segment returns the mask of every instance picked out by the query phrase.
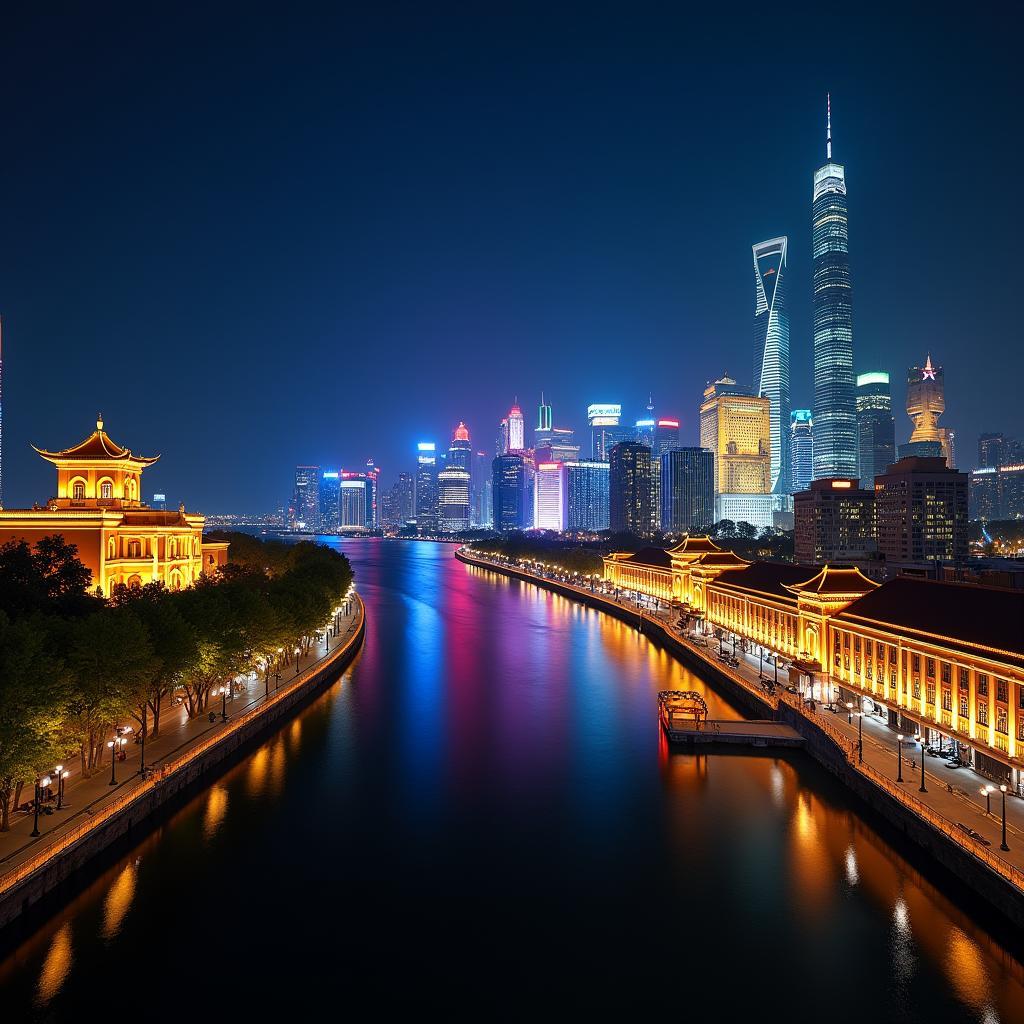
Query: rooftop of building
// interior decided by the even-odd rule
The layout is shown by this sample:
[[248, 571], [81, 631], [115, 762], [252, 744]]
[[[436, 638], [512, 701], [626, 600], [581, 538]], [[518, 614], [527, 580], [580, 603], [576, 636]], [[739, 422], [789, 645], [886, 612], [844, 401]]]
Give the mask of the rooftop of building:
[[132, 451], [114, 442], [105, 431], [102, 416], [98, 416], [96, 429], [85, 439], [76, 445], [56, 452], [32, 446], [43, 458], [54, 463], [64, 461], [131, 461], [143, 466], [154, 464], [161, 456], [147, 457], [134, 455]]
[[793, 602], [797, 599], [790, 588], [794, 585], [806, 582], [815, 575], [817, 569], [804, 565], [767, 561], [757, 561], [723, 575], [715, 581], [715, 586], [751, 591]]
[[920, 473], [958, 475], [967, 476], [958, 470], [947, 466], [945, 458], [941, 457], [915, 456], [905, 456], [887, 467], [884, 473], [878, 474], [878, 478], [893, 475], [899, 475], [911, 472]]
[[649, 546], [644, 548], [619, 560], [636, 564], [647, 565], [659, 568], [671, 569], [672, 563], [670, 555], [665, 549]]
[[936, 581], [900, 575], [855, 601], [836, 618], [869, 625], [874, 622], [908, 637], [937, 643], [963, 651], [1005, 656], [1016, 667], [1024, 667], [1024, 591], [999, 588], [967, 583]]
[[680, 543], [669, 549], [673, 554], [702, 554], [708, 552], [719, 552], [723, 550], [707, 535], [687, 535]]
[[810, 593], [836, 596], [866, 593], [878, 588], [879, 584], [865, 576], [857, 567], [845, 565], [824, 565], [817, 574], [801, 583], [787, 585], [787, 589], [799, 594]]

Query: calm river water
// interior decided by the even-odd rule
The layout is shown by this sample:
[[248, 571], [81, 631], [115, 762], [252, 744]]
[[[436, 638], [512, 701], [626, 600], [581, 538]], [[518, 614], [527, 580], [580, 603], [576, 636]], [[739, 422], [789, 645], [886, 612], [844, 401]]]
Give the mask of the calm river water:
[[309, 708], [110, 867], [0, 963], [0, 1003], [8, 1020], [155, 1020], [371, 1017], [435, 1008], [455, 1017], [549, 1016], [556, 1007], [626, 1013], [693, 1014], [726, 1021], [751, 1016], [764, 1021], [1024, 1022], [1024, 981], [1018, 937], [973, 910], [969, 895], [863, 819], [844, 791], [806, 757], [669, 754], [658, 734], [655, 694], [666, 687], [704, 691], [714, 716], [739, 716], [734, 708], [628, 626], [548, 593], [457, 563], [448, 545], [346, 540], [369, 615], [365, 649], [347, 673]]

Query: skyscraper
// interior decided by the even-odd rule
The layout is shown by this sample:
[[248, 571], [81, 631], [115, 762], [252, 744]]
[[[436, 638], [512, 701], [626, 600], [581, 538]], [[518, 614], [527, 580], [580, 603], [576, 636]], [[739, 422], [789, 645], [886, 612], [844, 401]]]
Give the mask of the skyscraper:
[[626, 439], [620, 424], [621, 412], [621, 404], [592, 404], [588, 406], [587, 415], [592, 437], [592, 453], [594, 460], [607, 461], [609, 449], [617, 441]]
[[911, 447], [907, 451], [925, 451], [925, 446], [918, 447], [919, 442], [939, 443], [941, 454], [951, 469], [954, 463], [950, 434], [947, 428], [939, 427], [938, 421], [945, 409], [944, 392], [944, 372], [942, 367], [934, 367], [928, 354], [925, 365], [909, 367], [907, 379], [907, 413], [914, 425], [910, 440]]
[[295, 472], [295, 485], [293, 506], [294, 510], [294, 518], [292, 529], [302, 532], [318, 533], [320, 529], [320, 498], [319, 494], [320, 470], [319, 466], [297, 466]]
[[400, 473], [397, 482], [396, 504], [397, 526], [405, 526], [415, 517], [415, 479], [412, 473]]
[[525, 486], [524, 475], [524, 462], [522, 454], [507, 454], [497, 456], [492, 462], [493, 528], [500, 533], [522, 529], [524, 514]]
[[651, 531], [651, 450], [636, 441], [620, 441], [609, 450], [610, 478], [610, 529], [614, 532], [625, 532], [640, 536], [648, 536]]
[[860, 487], [866, 490], [873, 490], [875, 477], [885, 472], [889, 465], [896, 462], [895, 435], [889, 376], [887, 372], [875, 371], [857, 375], [856, 403], [858, 431]]
[[361, 532], [368, 527], [367, 510], [368, 486], [365, 478], [360, 474], [353, 474], [348, 478], [342, 478], [340, 482], [340, 532]]
[[523, 413], [516, 400], [507, 417], [508, 425], [508, 451], [513, 452], [523, 451], [525, 447], [525, 430]]
[[812, 411], [808, 409], [798, 409], [791, 413], [791, 431], [790, 442], [791, 464], [791, 485], [795, 493], [807, 490], [813, 478], [813, 424]]
[[714, 457], [710, 449], [687, 447], [668, 450], [660, 455], [661, 502], [660, 521], [663, 531], [679, 533], [704, 533], [715, 521]]
[[324, 471], [321, 475], [319, 490], [320, 514], [320, 532], [327, 534], [338, 534], [340, 526], [340, 473], [336, 471]]
[[534, 509], [533, 526], [538, 529], [561, 531], [565, 529], [565, 486], [566, 474], [564, 465], [559, 462], [537, 462], [534, 481]]
[[848, 246], [848, 208], [844, 165], [833, 163], [829, 99], [826, 148], [827, 162], [814, 172], [812, 212], [814, 397], [814, 434], [813, 457], [814, 477], [856, 477], [858, 473], [858, 446], [853, 363], [852, 293]]
[[768, 398], [770, 402], [770, 449], [771, 469], [770, 490], [774, 493], [790, 493], [789, 471], [790, 405], [790, 328], [785, 296], [786, 265], [788, 240], [785, 235], [752, 246], [755, 288], [754, 337], [755, 346], [754, 389], [759, 396]]
[[978, 443], [978, 468], [999, 467], [1004, 463], [1007, 449], [1006, 438], [1003, 433], [981, 433]]
[[700, 410], [700, 446], [712, 450], [715, 460], [715, 493], [770, 493], [770, 399], [753, 395], [750, 389], [737, 384], [732, 378], [725, 376], [706, 386]]
[[436, 532], [438, 524], [438, 494], [437, 479], [438, 469], [435, 442], [420, 442], [417, 446], [417, 461], [415, 485], [415, 503], [417, 532], [421, 534], [431, 534]]
[[472, 451], [468, 429], [461, 420], [454, 431], [445, 466], [437, 473], [438, 487], [438, 505], [439, 525], [442, 532], [456, 533], [468, 530], [470, 523], [470, 457]]
[[446, 464], [448, 468], [454, 468], [469, 471], [472, 448], [469, 432], [464, 422], [460, 421], [458, 425], [453, 432], [452, 440], [450, 445]]
[[471, 467], [471, 527], [488, 528], [492, 525], [492, 459], [484, 452], [478, 451], [472, 454]]
[[565, 462], [566, 482], [566, 531], [600, 531], [608, 529], [610, 508], [610, 468], [607, 461], [576, 460]]
[[679, 435], [680, 423], [678, 419], [666, 418], [659, 418], [656, 422], [653, 451], [655, 456], [659, 458], [667, 451], [679, 447]]
[[553, 439], [552, 408], [550, 404], [545, 404], [544, 397], [542, 392], [538, 413], [538, 423], [534, 430], [533, 445], [534, 449], [550, 445]]

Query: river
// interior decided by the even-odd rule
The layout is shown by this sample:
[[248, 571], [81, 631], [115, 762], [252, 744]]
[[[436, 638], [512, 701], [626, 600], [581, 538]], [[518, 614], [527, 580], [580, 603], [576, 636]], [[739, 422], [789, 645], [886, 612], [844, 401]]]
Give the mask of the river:
[[551, 593], [458, 563], [449, 545], [369, 540], [344, 541], [369, 615], [364, 649], [340, 680], [259, 748], [103, 870], [0, 961], [0, 999], [9, 1020], [123, 1020], [373, 1016], [441, 1007], [448, 1016], [484, 1018], [592, 1011], [797, 1021], [1024, 1022], [1024, 979], [1019, 938], [988, 917], [957, 884], [860, 812], [846, 792], [806, 756], [668, 753], [657, 727], [655, 694], [666, 687], [704, 692], [713, 717], [740, 716], [728, 702], [630, 627]]

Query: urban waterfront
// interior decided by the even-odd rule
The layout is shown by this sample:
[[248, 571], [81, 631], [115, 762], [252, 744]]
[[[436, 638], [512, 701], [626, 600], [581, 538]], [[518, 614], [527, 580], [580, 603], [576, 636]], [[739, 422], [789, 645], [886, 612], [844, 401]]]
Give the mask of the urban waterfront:
[[624, 999], [632, 1005], [718, 1006], [722, 1020], [754, 1013], [771, 1020], [1024, 1020], [1024, 973], [1010, 936], [997, 923], [972, 919], [970, 895], [864, 820], [844, 790], [804, 756], [669, 753], [655, 721], [655, 695], [662, 689], [700, 689], [717, 719], [739, 712], [628, 625], [540, 589], [460, 564], [450, 545], [366, 539], [342, 542], [368, 610], [365, 648], [349, 671], [314, 704], [106, 870], [3, 960], [0, 973], [5, 1008], [13, 1019], [54, 1021], [110, 1013], [151, 1019], [257, 1013], [374, 999], [383, 1013], [399, 1004], [421, 1008], [454, 998], [490, 1016], [570, 998], [578, 1009]]

